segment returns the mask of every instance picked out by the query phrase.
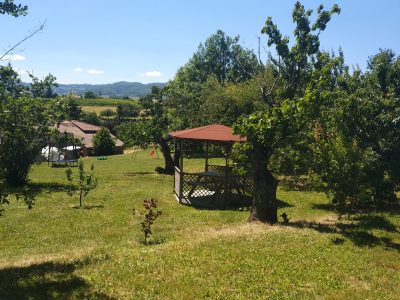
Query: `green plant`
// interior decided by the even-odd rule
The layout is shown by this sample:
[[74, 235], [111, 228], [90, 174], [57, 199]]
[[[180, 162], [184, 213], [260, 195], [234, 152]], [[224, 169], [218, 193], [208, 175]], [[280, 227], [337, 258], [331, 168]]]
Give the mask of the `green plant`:
[[93, 136], [93, 143], [95, 155], [107, 155], [114, 154], [115, 144], [115, 142], [110, 132], [107, 128], [103, 127]]
[[86, 99], [96, 99], [97, 97], [97, 96], [94, 92], [90, 91], [86, 91], [88, 92], [85, 92], [84, 97]]
[[116, 113], [116, 112], [111, 109], [104, 109], [106, 110], [102, 110], [100, 113], [100, 116], [109, 119], [117, 114]]
[[66, 170], [66, 174], [69, 185], [68, 195], [72, 197], [75, 193], [79, 194], [79, 206], [82, 207], [82, 201], [88, 194], [92, 190], [96, 188], [97, 184], [97, 179], [93, 175], [94, 167], [92, 163], [91, 168], [91, 173], [86, 173], [84, 169], [84, 162], [80, 159], [78, 162], [78, 168], [79, 176], [78, 180], [76, 184], [74, 184], [71, 167]]
[[141, 225], [141, 229], [144, 235], [144, 244], [148, 245], [149, 244], [148, 240], [151, 234], [152, 234], [151, 227], [151, 226], [154, 222], [162, 213], [160, 210], [155, 210], [157, 207], [157, 203], [158, 201], [154, 199], [146, 199], [143, 201], [143, 205], [145, 209], [145, 211], [144, 212], [140, 212], [135, 209], [133, 210], [133, 214], [136, 215], [144, 216], [144, 220], [140, 223]]
[[29, 188], [26, 186], [15, 191], [11, 191], [6, 185], [2, 179], [0, 177], [0, 217], [4, 215], [3, 214], [5, 210], [3, 207], [4, 204], [10, 204], [9, 197], [9, 196], [14, 195], [17, 201], [21, 200], [22, 199], [28, 208], [28, 210], [32, 208], [35, 202], [35, 196], [31, 193]]

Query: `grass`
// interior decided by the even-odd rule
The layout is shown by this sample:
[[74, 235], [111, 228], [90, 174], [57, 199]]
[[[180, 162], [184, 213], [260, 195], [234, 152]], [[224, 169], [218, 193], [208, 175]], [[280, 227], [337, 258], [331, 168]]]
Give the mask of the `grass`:
[[120, 99], [104, 98], [101, 98], [97, 99], [77, 99], [77, 104], [81, 106], [116, 106], [119, 104], [129, 104], [138, 105], [138, 101], [135, 99]]
[[[32, 210], [27, 210], [22, 203], [12, 202], [6, 208], [5, 216], [0, 219], [0, 299], [249, 299], [397, 299], [400, 292], [400, 220], [398, 212], [356, 215], [350, 220], [338, 221], [325, 196], [321, 193], [279, 190], [278, 195], [280, 202], [279, 214], [286, 212], [291, 219], [288, 225], [246, 224], [248, 212], [231, 210], [204, 210], [178, 204], [172, 195], [173, 177], [155, 174], [153, 169], [163, 161], [149, 157], [149, 151], [141, 151], [133, 161], [132, 154], [113, 156], [103, 161], [86, 157], [87, 166], [94, 164], [99, 183], [98, 188], [83, 201], [93, 209], [72, 209], [78, 202], [77, 198], [71, 199], [66, 192], [65, 168], [51, 168], [44, 164], [33, 167], [31, 175], [33, 192], [37, 193], [37, 202]], [[130, 208], [141, 209], [143, 198], [156, 198], [163, 213], [155, 223], [153, 240], [160, 243], [150, 246], [143, 245], [139, 221], [131, 215]], [[186, 170], [200, 170], [203, 164], [201, 159], [185, 160]]]
[[115, 112], [116, 112], [116, 106], [83, 106], [81, 107], [84, 112], [93, 112], [97, 114], [99, 116], [101, 111], [103, 111], [109, 109]]

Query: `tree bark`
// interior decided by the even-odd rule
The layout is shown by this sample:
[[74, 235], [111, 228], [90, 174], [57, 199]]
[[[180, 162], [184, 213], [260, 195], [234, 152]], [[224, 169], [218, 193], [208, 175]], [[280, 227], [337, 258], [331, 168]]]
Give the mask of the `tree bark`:
[[163, 172], [163, 173], [168, 174], [174, 174], [174, 161], [171, 155], [171, 150], [166, 139], [162, 138], [161, 140], [160, 138], [159, 144], [164, 158], [165, 166]]
[[254, 180], [255, 188], [255, 193], [250, 212], [249, 221], [259, 221], [271, 224], [277, 223], [277, 206], [276, 193], [278, 184], [278, 180], [276, 179], [268, 168], [267, 164], [269, 159], [269, 149], [258, 142], [253, 142], [253, 150], [250, 157], [251, 159], [252, 175]]

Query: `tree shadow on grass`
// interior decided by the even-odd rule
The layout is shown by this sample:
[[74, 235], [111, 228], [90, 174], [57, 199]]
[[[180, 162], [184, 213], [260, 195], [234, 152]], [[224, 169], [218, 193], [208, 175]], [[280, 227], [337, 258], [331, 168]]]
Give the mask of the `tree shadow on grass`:
[[9, 267], [0, 269], [0, 299], [69, 299], [73, 298], [80, 299], [97, 299], [110, 300], [114, 298], [98, 292], [84, 279], [78, 276], [74, 272], [78, 269], [86, 265], [95, 263], [101, 260], [107, 259], [108, 257], [99, 259], [87, 258], [81, 260], [77, 260], [70, 262], [46, 262], [20, 267]]
[[147, 175], [157, 175], [157, 173], [153, 172], [126, 172], [128, 173], [123, 173], [124, 176], [133, 177]]
[[50, 182], [46, 182], [44, 183], [30, 183], [28, 184], [29, 192], [35, 195], [36, 195], [40, 193], [44, 193], [67, 192], [69, 188], [69, 185], [65, 184]]
[[287, 208], [295, 206], [291, 204], [279, 199], [275, 200], [277, 201], [277, 204], [278, 208]]
[[[357, 213], [369, 213], [373, 212], [378, 213], [388, 213], [392, 215], [400, 215], [400, 201], [393, 203], [380, 204], [380, 206], [375, 205], [371, 205], [364, 207], [366, 208], [361, 207], [352, 209], [350, 211], [352, 214]], [[312, 204], [312, 209], [325, 210], [325, 211], [334, 212], [338, 212], [338, 210], [337, 206], [331, 203], [320, 203], [316, 204]]]
[[393, 242], [389, 237], [380, 237], [370, 231], [373, 230], [380, 230], [389, 233], [400, 233], [397, 227], [383, 216], [369, 215], [364, 215], [353, 218], [351, 222], [339, 222], [335, 224], [324, 224], [315, 222], [303, 221], [297, 221], [284, 224], [286, 226], [298, 228], [307, 228], [312, 229], [321, 233], [338, 235], [342, 236], [333, 238], [332, 242], [338, 245], [343, 244], [345, 240], [349, 240], [355, 245], [359, 247], [369, 247], [382, 246], [386, 248], [400, 252], [400, 243]]

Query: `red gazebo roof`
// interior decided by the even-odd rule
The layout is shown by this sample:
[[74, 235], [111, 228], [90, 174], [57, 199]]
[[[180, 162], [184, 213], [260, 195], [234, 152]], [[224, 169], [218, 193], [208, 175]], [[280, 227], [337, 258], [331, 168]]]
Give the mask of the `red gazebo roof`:
[[211, 125], [190, 129], [172, 132], [169, 133], [170, 136], [176, 139], [200, 140], [205, 141], [210, 141], [231, 142], [242, 142], [246, 141], [246, 137], [243, 137], [239, 135], [234, 135], [232, 132], [232, 128], [222, 125], [214, 124]]

